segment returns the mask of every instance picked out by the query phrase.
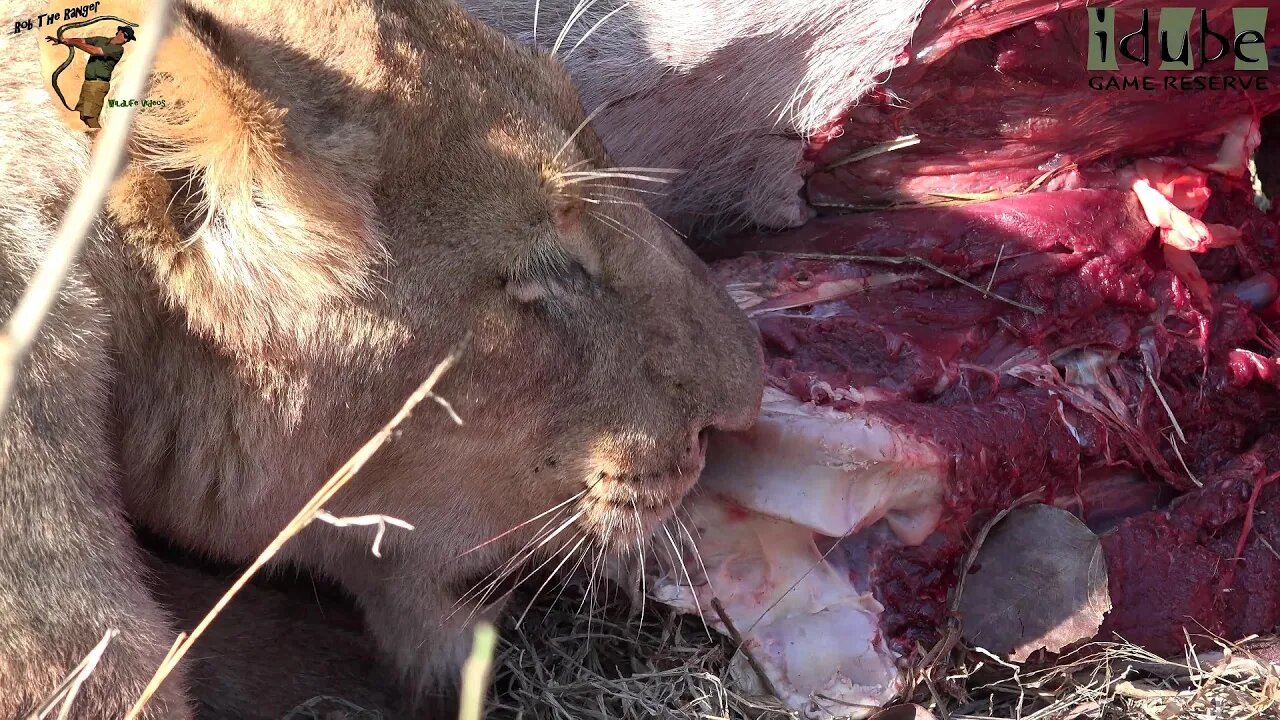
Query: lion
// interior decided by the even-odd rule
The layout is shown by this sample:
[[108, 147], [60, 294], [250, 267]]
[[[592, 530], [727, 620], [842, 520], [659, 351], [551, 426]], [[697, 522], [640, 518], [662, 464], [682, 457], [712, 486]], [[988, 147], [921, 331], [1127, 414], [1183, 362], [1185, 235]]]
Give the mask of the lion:
[[[183, 660], [182, 666], [195, 716], [201, 720], [282, 720], [321, 717], [327, 720], [422, 717], [422, 711], [415, 715], [393, 669], [380, 662], [376, 645], [364, 630], [364, 622], [348, 598], [330, 585], [311, 577], [290, 578], [286, 576], [256, 578], [228, 604]], [[151, 593], [182, 630], [191, 631], [234, 580], [240, 569], [223, 563], [212, 563], [186, 554], [161, 539], [144, 533], [142, 539]], [[429, 716], [452, 720], [458, 713], [440, 712]]]
[[[488, 28], [446, 0], [334, 0], [281, 4], [239, 0], [180, 1], [149, 80], [149, 106], [137, 110], [128, 161], [18, 376], [0, 433], [0, 717], [26, 717], [110, 628], [119, 630], [72, 706], [75, 718], [120, 718], [134, 702], [174, 642], [175, 626], [147, 587], [148, 572], [129, 523], [206, 558], [238, 564], [250, 561], [466, 335], [472, 341], [435, 390], [464, 423], [436, 404], [422, 405], [325, 510], [335, 517], [392, 515], [417, 529], [389, 532], [374, 558], [368, 531], [311, 523], [273, 561], [333, 581], [356, 600], [380, 657], [418, 700], [447, 691], [470, 644], [473, 622], [500, 614], [509, 582], [534, 563], [571, 569], [584, 560], [628, 554], [671, 514], [701, 472], [708, 431], [749, 428], [758, 412], [763, 381], [759, 345], [747, 320], [673, 231], [645, 208], [635, 187], [661, 178], [614, 167], [561, 64]], [[4, 36], [3, 188], [0, 192], [0, 309], [8, 316], [34, 273], [87, 166], [94, 137], [62, 123], [42, 81], [35, 33]], [[142, 716], [187, 719], [193, 712], [180, 671], [163, 684]], [[42, 10], [33, 3], [8, 3], [15, 18]], [[142, 8], [119, 1], [112, 13], [137, 18]], [[110, 96], [101, 125], [112, 127]]]

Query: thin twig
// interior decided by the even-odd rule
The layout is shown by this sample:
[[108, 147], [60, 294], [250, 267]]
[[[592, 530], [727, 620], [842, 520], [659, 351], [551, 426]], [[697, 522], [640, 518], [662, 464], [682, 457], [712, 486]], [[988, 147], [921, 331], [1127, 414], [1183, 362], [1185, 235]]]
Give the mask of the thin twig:
[[1271, 544], [1264, 535], [1260, 534], [1255, 535], [1260, 542], [1280, 561], [1280, 554]]
[[985, 292], [990, 292], [1004, 254], [1005, 248], [1005, 244], [1002, 243], [999, 249], [998, 255], [992, 269], [991, 275], [985, 288]]
[[1166, 435], [1166, 439], [1168, 440], [1188, 477], [1197, 488], [1203, 488], [1202, 482], [1193, 474], [1182, 455], [1178, 444], [1171, 435]]
[[[45, 256], [0, 334], [0, 422], [3, 422], [16, 377], [82, 248], [124, 159], [136, 107], [115, 108], [108, 123], [95, 137], [89, 170], [76, 193]], [[145, 33], [130, 57], [130, 68], [121, 84], [120, 97], [142, 97], [165, 24], [170, 4], [169, 0], [154, 0], [143, 26], [154, 28], [155, 32]]]
[[410, 416], [418, 404], [429, 397], [442, 376], [455, 364], [470, 340], [470, 332], [443, 361], [438, 364], [427, 379], [410, 396], [397, 413], [340, 468], [331, 477], [239, 577], [187, 637], [175, 648], [161, 665], [124, 720], [135, 720], [172, 670], [222, 610], [259, 570], [267, 564], [289, 540], [307, 526], [343, 486], [347, 484], [391, 437], [398, 426]]
[[475, 627], [473, 648], [463, 666], [461, 687], [459, 720], [480, 720], [489, 684], [488, 680], [493, 662], [497, 641], [497, 634], [494, 626], [487, 622], [481, 622]]
[[1158, 399], [1163, 407], [1173, 426], [1173, 428], [1181, 442], [1185, 444], [1188, 442], [1187, 438], [1158, 384], [1149, 361], [1145, 352], [1143, 355], [1145, 372]]
[[984, 296], [1039, 315], [1045, 313], [1043, 308], [1016, 301], [985, 289], [923, 258], [911, 255], [897, 256], [877, 256], [771, 251], [755, 251], [756, 254], [784, 256], [799, 259], [875, 263], [889, 265], [916, 265], [921, 266], [977, 292]]
[[810, 201], [811, 205], [816, 208], [836, 209], [854, 212], [873, 212], [907, 210], [968, 205], [996, 201], [1027, 194], [1034, 191], [1054, 176], [1078, 167], [1075, 162], [1044, 172], [1025, 187], [1010, 191], [997, 191], [977, 193], [945, 192], [926, 193], [928, 200], [871, 203], [862, 204], [852, 203]]
[[[1035, 490], [1015, 500], [1008, 506], [1000, 511], [985, 523], [976, 535], [972, 546], [966, 556], [958, 574], [958, 579], [949, 606], [949, 618], [945, 633], [933, 647], [925, 653], [911, 675], [910, 681], [914, 686], [922, 681], [926, 685], [939, 709], [943, 708], [942, 698], [934, 683], [935, 667], [951, 654], [962, 638], [962, 631], [958, 610], [966, 579], [990, 531], [1011, 512], [1028, 503], [1039, 500], [1042, 496], [1042, 490]], [[999, 663], [1007, 665], [1004, 661], [997, 659]]]
[[[753, 655], [747, 647], [744, 639], [728, 615], [719, 598], [713, 596], [711, 604], [734, 644], [734, 653], [741, 653], [760, 680], [766, 691], [774, 698], [780, 698], [780, 694], [765, 671], [763, 667]], [[728, 660], [733, 660], [731, 654]]]
[[759, 616], [747, 629], [749, 633], [793, 591], [816, 569], [824, 563], [840, 544], [844, 540], [850, 536], [858, 527], [856, 523], [841, 535], [835, 538], [826, 551], [813, 563], [807, 568], [805, 572], [781, 593]]
[[430, 392], [427, 397], [442, 407], [454, 423], [459, 426], [464, 426], [463, 420], [454, 409], [450, 403], [444, 398]]
[[415, 529], [413, 525], [397, 518], [379, 514], [349, 517], [337, 517], [321, 509], [315, 514], [315, 519], [337, 527], [377, 525], [377, 531], [371, 549], [372, 554], [381, 559], [380, 546], [388, 524], [411, 531]]
[[867, 147], [821, 169], [827, 171], [885, 153], [913, 146], [922, 142], [916, 133], [899, 137], [892, 140]]
[[1156, 687], [1148, 683], [1138, 683], [1126, 680], [1119, 683], [1114, 687], [1114, 692], [1117, 696], [1141, 700], [1169, 698], [1190, 695], [1190, 691], [1182, 691]]
[[29, 716], [29, 720], [43, 720], [61, 703], [57, 720], [67, 720], [70, 716], [71, 707], [82, 685], [96, 668], [108, 645], [120, 632], [115, 629], [108, 629], [102, 638], [58, 686], [44, 703]]
[[90, 652], [78, 667], [66, 692], [66, 696], [58, 713], [57, 720], [69, 720], [74, 702], [86, 680], [94, 672], [109, 644], [119, 632], [114, 629], [109, 629], [100, 641]]

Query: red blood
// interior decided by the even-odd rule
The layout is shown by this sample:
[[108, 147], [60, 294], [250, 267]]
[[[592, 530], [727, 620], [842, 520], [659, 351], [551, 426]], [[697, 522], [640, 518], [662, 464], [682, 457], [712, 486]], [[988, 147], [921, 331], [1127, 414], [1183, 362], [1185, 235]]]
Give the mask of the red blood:
[[[1079, 514], [1103, 537], [1114, 607], [1102, 630], [1164, 653], [1181, 654], [1186, 634], [1218, 633], [1230, 638], [1274, 630], [1280, 621], [1280, 535], [1280, 423], [1280, 210], [1265, 214], [1254, 206], [1252, 188], [1218, 154], [1245, 141], [1225, 132], [1280, 107], [1280, 62], [1263, 74], [1268, 89], [1209, 91], [1102, 91], [1091, 89], [1083, 66], [1086, 25], [1079, 1], [994, 0], [983, 3], [932, 2], [909, 49], [913, 58], [810, 149], [820, 169], [808, 179], [807, 195], [818, 204], [901, 207], [853, 214], [828, 214], [790, 233], [744, 236], [707, 252], [721, 281], [753, 284], [765, 301], [753, 310], [764, 346], [770, 384], [808, 402], [875, 414], [908, 436], [930, 439], [952, 458], [939, 530], [916, 548], [884, 544], [869, 551], [873, 592], [885, 607], [881, 630], [904, 653], [933, 640], [944, 625], [958, 566], [981, 523], [1029, 491]], [[1236, 241], [1233, 246], [1169, 257], [1131, 188], [1142, 177], [1179, 208]], [[842, 157], [914, 133], [922, 142], [834, 167]], [[894, 261], [794, 257], [794, 253], [898, 258]], [[983, 202], [936, 204], [956, 193], [979, 193]], [[1167, 74], [1137, 66], [1123, 72], [1160, 80]], [[1121, 1], [1122, 14], [1141, 3]]]
[[736, 522], [745, 521], [751, 517], [751, 513], [741, 506], [726, 499], [722, 499], [721, 503], [725, 511], [726, 516], [728, 520]]

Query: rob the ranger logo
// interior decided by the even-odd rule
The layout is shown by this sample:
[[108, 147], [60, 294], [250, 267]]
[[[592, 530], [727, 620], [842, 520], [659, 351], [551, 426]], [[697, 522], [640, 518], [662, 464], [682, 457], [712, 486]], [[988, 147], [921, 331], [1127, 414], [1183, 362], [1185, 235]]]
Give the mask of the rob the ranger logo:
[[1185, 7], [1166, 7], [1158, 11], [1158, 37], [1154, 48], [1148, 9], [1141, 10], [1141, 22], [1135, 31], [1118, 37], [1116, 29], [1116, 13], [1114, 8], [1092, 8], [1087, 11], [1089, 19], [1089, 37], [1087, 67], [1088, 71], [1120, 70], [1120, 57], [1150, 68], [1153, 49], [1159, 50], [1159, 70], [1176, 71], [1192, 71], [1196, 69], [1198, 56], [1200, 66], [1217, 61], [1229, 55], [1233, 56], [1235, 71], [1267, 71], [1268, 65], [1265, 31], [1268, 7], [1241, 7], [1232, 9], [1232, 28], [1226, 28], [1225, 18], [1215, 19], [1219, 27], [1211, 27], [1205, 9], [1198, 10], [1199, 38], [1193, 49], [1190, 30], [1198, 9]]

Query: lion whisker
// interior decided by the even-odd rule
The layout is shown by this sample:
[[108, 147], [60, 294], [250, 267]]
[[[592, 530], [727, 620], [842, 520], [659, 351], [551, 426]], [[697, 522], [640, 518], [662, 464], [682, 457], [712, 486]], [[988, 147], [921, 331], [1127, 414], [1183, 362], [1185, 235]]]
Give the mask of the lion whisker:
[[[494, 603], [509, 596], [527, 580], [533, 577], [540, 571], [555, 560], [560, 551], [558, 550], [549, 555], [546, 559], [530, 570], [517, 580], [508, 590], [498, 597], [493, 599]], [[469, 614], [464, 624], [469, 624], [475, 613], [488, 604], [488, 593], [480, 603], [477, 603]], [[572, 538], [563, 544], [560, 549], [567, 547]], [[554, 578], [554, 570], [552, 576]]]
[[[595, 204], [607, 204], [626, 205], [640, 207], [646, 207], [643, 203], [634, 201], [626, 200], [620, 197], [612, 195], [597, 194], [590, 197], [585, 197], [582, 199]], [[599, 198], [606, 198], [604, 201]]]
[[697, 596], [697, 592], [686, 565], [683, 558], [683, 554], [675, 542], [668, 528], [664, 524], [662, 529], [677, 556], [679, 569], [682, 571], [689, 588], [696, 609], [708, 637], [715, 637], [710, 631], [704, 614]]
[[547, 515], [581, 498], [588, 492], [589, 488], [584, 488], [583, 490], [549, 509], [530, 518], [462, 553], [458, 555], [456, 559], [463, 557], [509, 535]]
[[565, 185], [570, 185], [588, 181], [613, 178], [624, 179], [663, 184], [670, 184], [670, 179], [650, 176], [627, 172], [610, 172], [595, 170], [586, 170], [582, 171], [572, 171], [561, 173], [559, 177]]
[[[594, 118], [599, 113], [609, 106], [610, 101], [605, 101], [597, 106], [576, 128], [566, 140], [553, 157], [552, 162], [554, 164], [571, 144], [578, 135]], [[576, 166], [588, 162], [585, 160], [580, 160], [570, 167], [570, 172]], [[557, 179], [563, 177], [566, 173], [557, 173]]]
[[614, 15], [628, 6], [630, 2], [625, 2], [616, 8], [608, 13], [591, 27], [574, 45], [566, 55], [564, 59], [567, 60], [576, 50], [581, 44]]
[[678, 172], [665, 173], [659, 168], [642, 168], [600, 167], [575, 170], [566, 170], [563, 174], [568, 177], [582, 178], [586, 180], [609, 178], [636, 179], [655, 182], [669, 182], [670, 178], [664, 176]]
[[711, 575], [708, 571], [703, 560], [700, 549], [697, 544], [685, 523], [681, 520], [678, 514], [673, 514], [673, 519], [685, 535], [689, 542], [689, 547], [701, 570], [703, 577], [710, 588], [714, 597], [716, 595], [715, 590], [711, 579]]
[[584, 183], [583, 188], [600, 188], [619, 191], [627, 191], [658, 196], [664, 196], [669, 193], [654, 190], [638, 188], [628, 186], [605, 183]]
[[572, 28], [585, 13], [594, 5], [597, 0], [583, 0], [576, 5], [559, 34], [555, 43], [550, 53], [553, 57], [557, 54], [563, 42]]
[[639, 620], [637, 630], [637, 643], [643, 627], [647, 602], [647, 584], [644, 547], [645, 549], [646, 540], [643, 534], [643, 523], [634, 497], [631, 504], [636, 524], [636, 533], [638, 557], [638, 570], [640, 578], [641, 590], [640, 604], [641, 603]]
[[[696, 540], [702, 540], [702, 534], [687, 507], [683, 504], [676, 507], [675, 514], [680, 515], [682, 512], [684, 518], [692, 525], [693, 533], [696, 537]], [[696, 492], [701, 488], [695, 488], [694, 492]]]
[[[580, 567], [582, 567], [589, 554], [590, 545], [592, 541], [588, 535], [583, 538], [588, 541], [588, 548], [579, 554], [578, 560], [566, 576], [571, 577], [577, 573]], [[566, 583], [561, 583], [560, 589], [557, 593], [556, 598], [553, 600], [552, 605], [557, 605], [562, 597], [564, 592], [568, 585], [567, 581]]]
[[671, 258], [662, 253], [655, 245], [646, 238], [638, 234], [615, 219], [599, 213], [589, 212], [588, 214], [593, 217], [626, 236], [644, 243], [652, 249], [661, 257], [665, 257], [670, 262], [675, 262]]
[[677, 168], [654, 167], [644, 166], [609, 166], [611, 167], [601, 168], [596, 171], [601, 172], [612, 172], [617, 171], [630, 172], [670, 174], [675, 175], [683, 174], [687, 171]]
[[525, 618], [530, 611], [534, 603], [552, 580], [557, 578], [564, 565], [571, 559], [572, 559], [582, 545], [589, 538], [584, 534], [580, 533], [578, 541], [570, 549], [567, 541], [565, 546], [568, 550], [559, 564], [555, 567], [533, 595], [525, 609], [514, 624], [516, 628], [521, 627]]
[[[610, 525], [606, 531], [605, 535], [597, 549], [596, 558], [589, 567], [588, 582], [587, 592], [584, 594], [583, 602], [587, 601], [588, 597], [593, 597], [597, 575], [597, 569], [603, 562], [610, 538], [612, 534], [612, 525]], [[581, 612], [583, 606], [580, 604], [578, 612]], [[591, 613], [590, 607], [588, 610], [588, 617]]]
[[588, 621], [587, 628], [587, 641], [590, 645], [592, 629], [596, 615], [597, 605], [597, 597], [604, 579], [602, 575], [610, 538], [614, 527], [610, 525], [597, 555], [597, 562], [592, 566], [588, 589], [589, 599], [587, 617]]
[[[581, 510], [566, 520], [555, 530], [543, 535], [541, 530], [519, 551], [512, 556], [503, 566], [488, 575], [475, 585], [454, 604], [458, 607], [475, 598], [482, 586], [486, 588], [480, 600], [481, 605], [501, 582], [509, 577], [514, 573], [541, 548], [570, 526], [584, 514], [586, 510]], [[543, 530], [558, 519], [554, 516], [543, 526]], [[493, 578], [487, 585], [483, 585], [488, 578]]]

